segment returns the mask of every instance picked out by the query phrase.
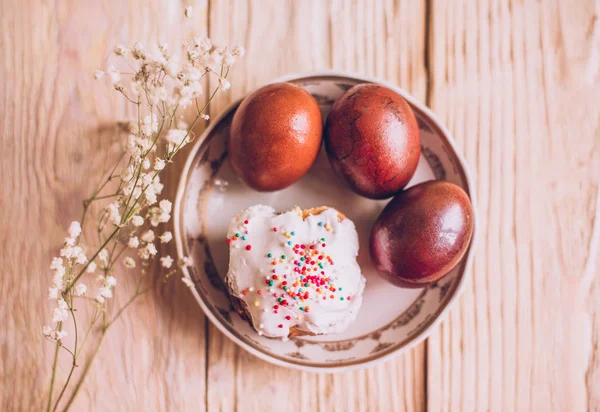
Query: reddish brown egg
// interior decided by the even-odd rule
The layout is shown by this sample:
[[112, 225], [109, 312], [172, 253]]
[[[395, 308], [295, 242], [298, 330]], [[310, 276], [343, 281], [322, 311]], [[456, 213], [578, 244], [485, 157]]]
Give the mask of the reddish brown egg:
[[384, 209], [377, 219], [371, 232], [370, 241], [370, 251], [372, 262], [383, 277], [394, 285], [406, 287], [423, 287], [440, 279], [454, 268], [467, 251], [474, 229], [474, 215], [469, 197], [459, 186], [443, 181], [429, 181], [412, 187], [396, 196]]
[[322, 117], [317, 103], [311, 95], [300, 87], [290, 83], [277, 83], [262, 87], [245, 98], [238, 108], [232, 121], [228, 146], [228, 154], [231, 167], [244, 182], [254, 189], [260, 191], [272, 191], [285, 188], [301, 178], [308, 171], [315, 161], [321, 145], [322, 135]]
[[336, 101], [326, 123], [326, 147], [330, 162], [338, 174], [342, 176], [355, 192], [366, 197], [377, 199], [390, 197], [405, 187], [415, 172], [420, 156], [420, 134], [415, 116], [409, 104], [397, 93], [385, 87], [374, 84], [361, 84], [351, 88]]

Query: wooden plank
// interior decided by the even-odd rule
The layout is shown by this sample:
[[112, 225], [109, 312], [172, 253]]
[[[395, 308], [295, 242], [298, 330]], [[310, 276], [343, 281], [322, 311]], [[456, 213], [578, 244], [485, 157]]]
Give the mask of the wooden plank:
[[597, 194], [600, 172], [599, 132], [600, 104], [597, 98], [599, 82], [597, 3], [589, 1], [572, 8], [564, 2], [472, 2], [458, 1], [432, 1], [429, 43], [431, 107], [448, 124], [467, 159], [476, 171], [481, 233], [472, 275], [458, 306], [428, 342], [428, 409], [437, 411], [574, 410], [598, 410], [599, 388], [598, 269], [592, 264], [598, 248]]
[[[220, 96], [211, 109], [213, 115], [234, 99], [278, 76], [289, 73], [301, 73], [330, 68], [380, 77], [399, 84], [424, 101], [426, 93], [426, 79], [424, 46], [425, 22], [425, 2], [396, 1], [322, 2], [241, 1], [210, 2], [210, 36], [221, 43], [242, 43], [248, 48], [247, 55], [233, 73], [231, 93]], [[209, 331], [208, 410], [253, 410], [262, 411], [288, 409], [299, 410], [330, 410], [337, 411], [388, 410], [420, 411], [424, 409], [424, 345], [419, 346], [403, 356], [369, 370], [325, 375], [298, 372], [272, 366], [249, 355], [232, 343], [211, 325]]]
[[[51, 258], [60, 249], [67, 225], [81, 215], [81, 202], [102, 174], [118, 139], [110, 125], [128, 114], [122, 100], [109, 85], [93, 81], [94, 68], [102, 65], [115, 43], [149, 42], [161, 39], [175, 46], [181, 38], [182, 5], [165, 1], [114, 3], [10, 1], [0, 3], [0, 49], [0, 72], [3, 80], [0, 86], [0, 138], [4, 152], [0, 159], [3, 217], [0, 221], [0, 243], [5, 251], [0, 257], [3, 281], [0, 289], [2, 328], [1, 333], [0, 380], [5, 388], [0, 394], [0, 410], [41, 410], [45, 407], [53, 345], [43, 340], [40, 328], [51, 319], [51, 306], [46, 297], [51, 278], [48, 268]], [[72, 410], [196, 410], [205, 403], [205, 361], [204, 318], [186, 287], [176, 281], [153, 295], [148, 295], [129, 310], [109, 334]], [[132, 284], [122, 272], [114, 299], [123, 303], [132, 292]], [[197, 30], [206, 33], [206, 9], [197, 6], [193, 20]], [[65, 358], [59, 369], [58, 383], [64, 382], [68, 370]], [[167, 181], [174, 182], [177, 173], [171, 173]]]
[[[247, 55], [237, 63], [231, 77], [232, 88], [229, 92], [219, 93], [210, 108], [211, 116], [215, 116], [231, 102], [276, 77], [291, 72], [307, 72], [326, 65], [329, 51], [326, 40], [326, 22], [323, 8], [317, 6], [316, 2], [310, 5], [298, 2], [263, 1], [259, 2], [248, 2], [236, 0], [210, 2], [209, 33], [214, 42], [221, 44], [240, 44], [246, 46]], [[276, 411], [294, 409], [315, 410], [317, 381], [316, 375], [273, 366], [250, 355], [233, 343], [211, 324], [208, 329], [208, 341], [207, 404], [208, 410], [231, 411], [235, 410], [254, 411]]]

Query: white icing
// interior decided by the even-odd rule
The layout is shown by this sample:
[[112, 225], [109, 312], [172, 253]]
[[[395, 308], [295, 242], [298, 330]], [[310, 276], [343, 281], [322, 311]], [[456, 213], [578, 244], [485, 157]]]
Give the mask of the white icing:
[[[241, 212], [232, 219], [227, 236], [230, 242], [230, 262], [227, 277], [233, 293], [245, 301], [255, 329], [270, 337], [287, 337], [292, 326], [317, 334], [337, 333], [345, 330], [358, 314], [366, 281], [356, 260], [358, 252], [358, 236], [353, 222], [346, 218], [340, 222], [337, 210], [329, 208], [317, 215], [311, 215], [303, 219], [299, 207], [278, 215], [272, 207], [257, 204]], [[312, 277], [307, 288], [303, 283], [295, 287], [295, 282], [300, 283], [301, 273], [294, 272], [294, 268], [301, 270], [305, 265]], [[297, 248], [298, 252], [320, 251], [305, 264], [300, 259], [300, 254], [294, 252], [295, 245], [305, 245], [305, 249]], [[315, 285], [328, 277], [331, 284]], [[299, 293], [303, 293], [294, 300], [288, 293]], [[280, 298], [285, 299], [288, 304], [284, 305], [276, 300]], [[282, 289], [283, 281], [287, 282], [287, 292]], [[267, 280], [273, 280], [273, 285], [268, 285]], [[327, 257], [334, 263], [329, 265]], [[316, 292], [317, 286], [322, 293]], [[303, 299], [307, 291], [308, 297]], [[300, 309], [308, 307], [308, 311]]]

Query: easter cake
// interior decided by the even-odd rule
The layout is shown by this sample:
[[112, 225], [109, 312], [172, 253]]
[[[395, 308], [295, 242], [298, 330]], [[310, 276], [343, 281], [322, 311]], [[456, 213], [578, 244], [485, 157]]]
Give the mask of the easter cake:
[[267, 337], [282, 338], [305, 335], [320, 335], [343, 332], [355, 319], [360, 309], [366, 281], [356, 260], [359, 246], [358, 236], [353, 222], [335, 209], [325, 206], [303, 210], [297, 207], [284, 213], [277, 213], [271, 206], [255, 205], [237, 214], [230, 223], [227, 238], [230, 248], [230, 259], [226, 282], [233, 306], [240, 315], [249, 322], [259, 334]]

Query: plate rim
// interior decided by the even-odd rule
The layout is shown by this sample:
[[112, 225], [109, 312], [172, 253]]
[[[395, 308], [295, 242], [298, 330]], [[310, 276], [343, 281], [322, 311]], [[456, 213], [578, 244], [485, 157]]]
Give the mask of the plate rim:
[[[474, 229], [469, 249], [464, 257], [464, 269], [453, 294], [448, 300], [445, 306], [433, 321], [428, 324], [421, 332], [404, 345], [378, 358], [349, 365], [333, 365], [326, 367], [310, 366], [288, 362], [268, 355], [248, 345], [224, 327], [207, 306], [199, 294], [187, 267], [182, 267], [184, 278], [192, 282], [188, 286], [205, 315], [221, 332], [239, 346], [250, 353], [259, 358], [275, 365], [305, 371], [327, 373], [364, 369], [384, 362], [414, 347], [429, 337], [437, 325], [444, 319], [445, 315], [455, 304], [462, 292], [467, 281], [471, 274], [471, 268], [478, 237], [478, 214], [474, 181], [470, 168], [457, 146], [452, 134], [430, 109], [405, 90], [390, 82], [373, 77], [357, 74], [332, 70], [324, 70], [315, 72], [286, 74], [271, 80], [265, 84], [300, 80], [315, 77], [335, 77], [371, 83], [376, 83], [394, 90], [424, 113], [440, 130], [455, 154], [462, 168], [467, 185], [473, 209], [474, 221]], [[196, 158], [197, 153], [205, 139], [215, 128], [251, 91], [232, 102], [219, 113], [211, 122], [196, 141], [189, 153], [179, 179], [173, 207], [173, 223], [178, 260], [184, 257], [181, 208], [186, 185], [190, 170]]]

